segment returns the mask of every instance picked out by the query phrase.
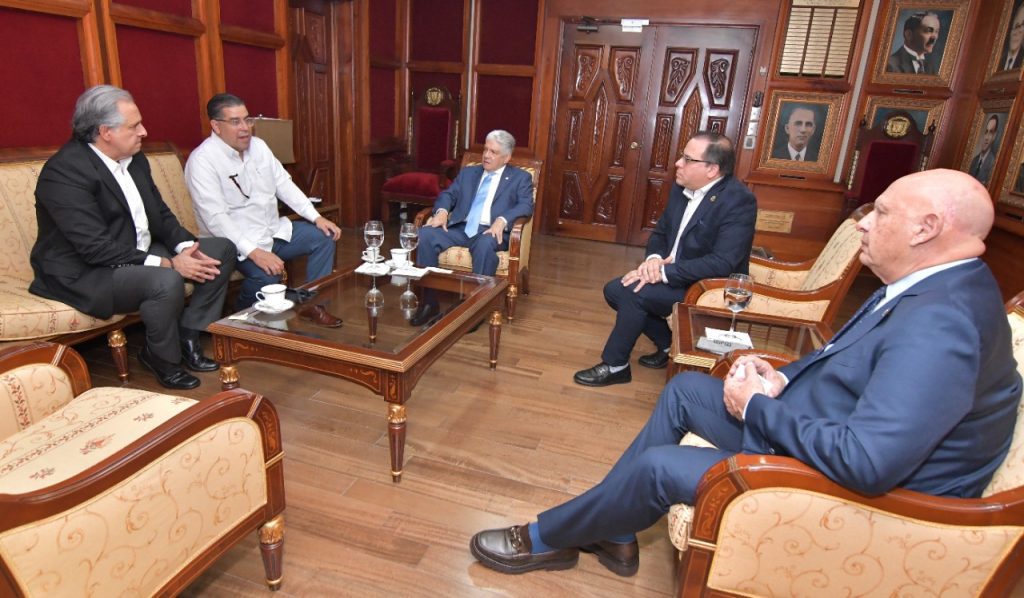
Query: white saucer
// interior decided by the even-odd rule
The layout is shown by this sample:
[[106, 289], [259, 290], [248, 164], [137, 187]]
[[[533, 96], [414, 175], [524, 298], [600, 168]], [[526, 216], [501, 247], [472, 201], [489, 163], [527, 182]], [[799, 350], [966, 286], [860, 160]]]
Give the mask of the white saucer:
[[294, 302], [290, 300], [285, 299], [281, 305], [277, 306], [270, 306], [262, 301], [257, 302], [252, 306], [256, 309], [261, 312], [273, 315], [275, 314], [279, 314], [294, 307]]
[[[373, 260], [373, 263], [377, 263], [381, 262], [385, 259], [383, 255], [378, 254], [375, 260]], [[367, 254], [363, 254], [361, 257], [364, 262], [370, 263], [372, 261], [365, 255]]]
[[366, 264], [358, 269], [358, 272], [366, 275], [377, 276], [387, 274], [390, 272], [390, 268], [385, 264], [377, 262], [378, 263], [371, 263], [367, 262]]

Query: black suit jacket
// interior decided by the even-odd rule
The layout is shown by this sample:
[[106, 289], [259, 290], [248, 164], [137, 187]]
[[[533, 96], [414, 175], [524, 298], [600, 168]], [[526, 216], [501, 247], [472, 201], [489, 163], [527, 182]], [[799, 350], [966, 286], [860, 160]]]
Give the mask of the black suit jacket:
[[[913, 63], [913, 58], [902, 45], [888, 58], [886, 72], [906, 73], [915, 74]], [[922, 70], [920, 74], [936, 74], [938, 71], [938, 65], [936, 60], [932, 54], [927, 54], [924, 59]]]
[[[35, 193], [38, 236], [30, 258], [36, 276], [29, 289], [32, 293], [66, 303], [78, 310], [100, 319], [113, 316], [112, 269], [118, 266], [143, 264], [147, 254], [137, 249], [135, 227], [125, 196], [108, 168], [86, 143], [72, 139], [47, 161], [40, 173]], [[179, 243], [196, 239], [180, 223], [162, 199], [153, 181], [148, 160], [140, 151], [134, 157], [128, 169], [142, 197], [153, 242], [159, 243], [172, 250]]]
[[[669, 286], [685, 288], [702, 279], [727, 276], [732, 273], [747, 273], [757, 214], [756, 198], [742, 182], [729, 175], [717, 182], [706, 194], [684, 230], [673, 263], [665, 266], [665, 273]], [[665, 258], [671, 251], [688, 200], [679, 185], [673, 183], [668, 204], [650, 237], [647, 246], [647, 255], [656, 254]]]

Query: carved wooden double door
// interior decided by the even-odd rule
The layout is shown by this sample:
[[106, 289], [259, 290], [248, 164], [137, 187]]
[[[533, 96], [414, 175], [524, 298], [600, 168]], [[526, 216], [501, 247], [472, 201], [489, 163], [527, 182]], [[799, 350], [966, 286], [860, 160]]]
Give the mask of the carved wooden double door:
[[564, 236], [644, 245], [665, 206], [675, 174], [674, 162], [680, 157], [690, 135], [705, 128], [726, 134], [735, 142], [739, 140], [757, 30], [751, 27], [657, 25], [644, 28], [643, 33], [622, 33], [618, 27], [602, 26], [598, 33], [581, 33], [566, 23], [560, 62], [554, 140], [549, 156], [550, 172], [546, 187], [548, 230]]

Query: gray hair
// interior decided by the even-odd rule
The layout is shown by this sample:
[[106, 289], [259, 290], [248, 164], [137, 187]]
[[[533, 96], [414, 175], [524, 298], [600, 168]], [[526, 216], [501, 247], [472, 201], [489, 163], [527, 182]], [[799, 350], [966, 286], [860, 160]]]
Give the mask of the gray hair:
[[505, 155], [511, 156], [515, 147], [515, 139], [508, 131], [498, 129], [492, 131], [486, 136], [485, 141], [495, 141], [502, 147]]
[[72, 120], [73, 137], [81, 142], [93, 143], [99, 134], [99, 128], [104, 125], [111, 127], [116, 127], [125, 123], [118, 107], [118, 102], [126, 102], [135, 103], [132, 95], [126, 90], [110, 85], [97, 85], [86, 90], [77, 100]]

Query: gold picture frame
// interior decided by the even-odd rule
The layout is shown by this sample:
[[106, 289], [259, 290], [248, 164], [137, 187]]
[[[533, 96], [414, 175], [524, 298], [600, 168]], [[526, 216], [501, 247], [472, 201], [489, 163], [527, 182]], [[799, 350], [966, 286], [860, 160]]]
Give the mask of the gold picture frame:
[[[874, 68], [873, 82], [883, 84], [922, 86], [949, 86], [953, 70], [959, 53], [970, 0], [894, 0], [887, 16], [880, 43], [886, 44], [886, 51], [879, 54]], [[924, 60], [916, 66], [904, 47], [905, 42], [908, 46], [915, 44], [920, 45]], [[915, 37], [914, 32], [918, 32], [919, 37]]]
[[945, 99], [923, 99], [889, 96], [869, 96], [866, 101], [864, 113], [868, 124], [868, 128], [875, 128], [883, 122], [890, 112], [900, 110], [908, 112], [913, 118], [919, 130], [924, 134], [928, 134], [928, 130], [932, 125], [936, 127], [935, 131], [937, 134], [945, 105]]
[[[767, 168], [813, 173], [826, 174], [836, 133], [843, 94], [777, 91], [772, 93], [769, 103], [770, 109], [760, 151], [760, 165]], [[806, 135], [800, 158], [792, 158], [793, 143], [800, 144], [800, 134]], [[808, 121], [813, 124], [810, 134], [806, 134]]]
[[[992, 172], [1006, 144], [1006, 127], [1013, 105], [1013, 100], [1004, 99], [983, 102], [976, 110], [970, 130], [970, 135], [966, 151], [961, 160], [960, 170], [969, 174], [991, 189], [992, 185]], [[993, 122], [995, 135], [991, 137], [985, 133], [993, 130]]]
[[997, 202], [1015, 207], [1019, 209], [1024, 209], [1024, 121], [1018, 129], [1010, 161], [999, 190]]
[[[1020, 79], [1024, 64], [1024, 0], [1014, 0], [1004, 4], [999, 21], [997, 43], [993, 44], [993, 48], [987, 72], [989, 77], [1014, 81]], [[1008, 66], [1007, 61], [1013, 55], [1013, 66]], [[1017, 45], [1016, 51], [1010, 50], [1013, 44]]]

